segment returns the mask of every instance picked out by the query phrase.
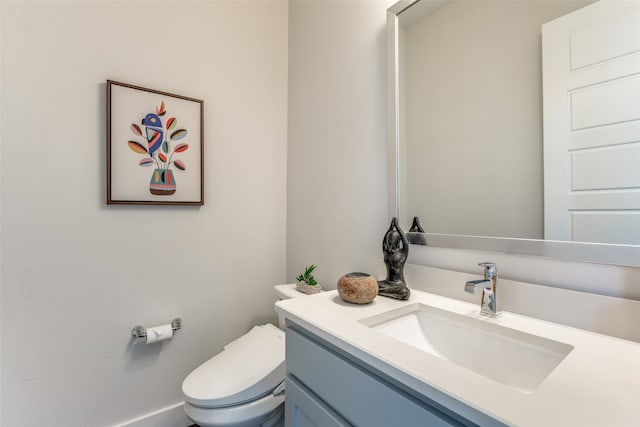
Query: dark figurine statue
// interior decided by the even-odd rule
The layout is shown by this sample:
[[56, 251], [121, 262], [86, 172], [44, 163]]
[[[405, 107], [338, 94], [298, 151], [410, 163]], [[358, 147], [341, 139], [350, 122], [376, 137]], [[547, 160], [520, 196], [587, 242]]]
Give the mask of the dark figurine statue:
[[407, 238], [410, 244], [421, 245], [426, 246], [427, 242], [425, 234], [425, 231], [420, 222], [419, 217], [413, 217], [413, 222], [407, 234]]
[[383, 248], [384, 260], [387, 272], [387, 278], [383, 281], [378, 281], [379, 295], [407, 301], [410, 295], [410, 291], [405, 282], [403, 274], [403, 268], [408, 256], [409, 247], [409, 243], [405, 235], [397, 223], [397, 218], [393, 217], [389, 230], [388, 230], [383, 239]]
[[411, 227], [409, 231], [412, 232], [419, 232], [424, 233], [425, 231], [420, 222], [419, 217], [418, 218], [417, 216], [413, 218], [413, 222]]

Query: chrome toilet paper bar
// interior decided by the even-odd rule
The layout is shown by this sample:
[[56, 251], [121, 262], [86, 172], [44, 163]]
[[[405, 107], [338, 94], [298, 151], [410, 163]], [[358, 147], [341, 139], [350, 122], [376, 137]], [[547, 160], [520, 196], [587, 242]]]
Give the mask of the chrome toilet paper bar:
[[[131, 329], [131, 335], [136, 338], [146, 338], [147, 336], [147, 330], [142, 325], [138, 325]], [[177, 331], [177, 330], [181, 329], [182, 323], [181, 318], [176, 318], [172, 320], [171, 325], [173, 331]]]

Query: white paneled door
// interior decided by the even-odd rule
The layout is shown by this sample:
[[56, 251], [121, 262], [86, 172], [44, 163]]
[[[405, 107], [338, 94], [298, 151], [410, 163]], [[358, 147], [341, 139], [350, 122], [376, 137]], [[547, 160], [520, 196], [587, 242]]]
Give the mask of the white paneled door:
[[623, 244], [640, 244], [640, 1], [620, 1], [602, 0], [542, 26], [543, 45], [544, 172], [545, 239]]

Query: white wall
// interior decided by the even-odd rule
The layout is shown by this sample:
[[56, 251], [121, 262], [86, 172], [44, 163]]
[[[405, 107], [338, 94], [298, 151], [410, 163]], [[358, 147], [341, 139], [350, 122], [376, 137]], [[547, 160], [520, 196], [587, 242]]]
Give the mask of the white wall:
[[[2, 142], [1, 182], [2, 316], [2, 426], [110, 426], [180, 402], [182, 380], [191, 370], [257, 322], [274, 321], [272, 286], [285, 281], [286, 217], [287, 1], [141, 2], [2, 2], [1, 134]], [[109, 79], [205, 99], [205, 207], [105, 206], [105, 80]], [[167, 322], [179, 315], [185, 324], [172, 341], [149, 347], [130, 338], [130, 329], [137, 324], [152, 326]]]
[[288, 280], [293, 281], [306, 265], [318, 264], [316, 277], [325, 288], [335, 288], [339, 278], [348, 272], [361, 271], [375, 274], [377, 270], [376, 260], [381, 258], [381, 240], [388, 226], [387, 199], [385, 63], [385, 11], [394, 1], [291, 1], [289, 8], [289, 81], [288, 175]]

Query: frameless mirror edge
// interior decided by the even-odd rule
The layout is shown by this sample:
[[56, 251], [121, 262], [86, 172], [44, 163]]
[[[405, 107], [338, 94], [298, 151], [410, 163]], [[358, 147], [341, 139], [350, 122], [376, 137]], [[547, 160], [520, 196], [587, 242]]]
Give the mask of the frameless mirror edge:
[[[446, 234], [424, 233], [428, 246], [447, 248], [498, 252], [510, 255], [534, 256], [572, 261], [617, 265], [635, 267], [640, 267], [640, 246], [524, 239], [476, 236], [450, 235]], [[399, 131], [399, 74], [398, 63], [398, 15], [420, 0], [401, 0], [387, 9], [387, 92], [388, 186], [389, 195], [388, 202], [389, 220], [394, 217], [400, 218], [399, 181]]]

